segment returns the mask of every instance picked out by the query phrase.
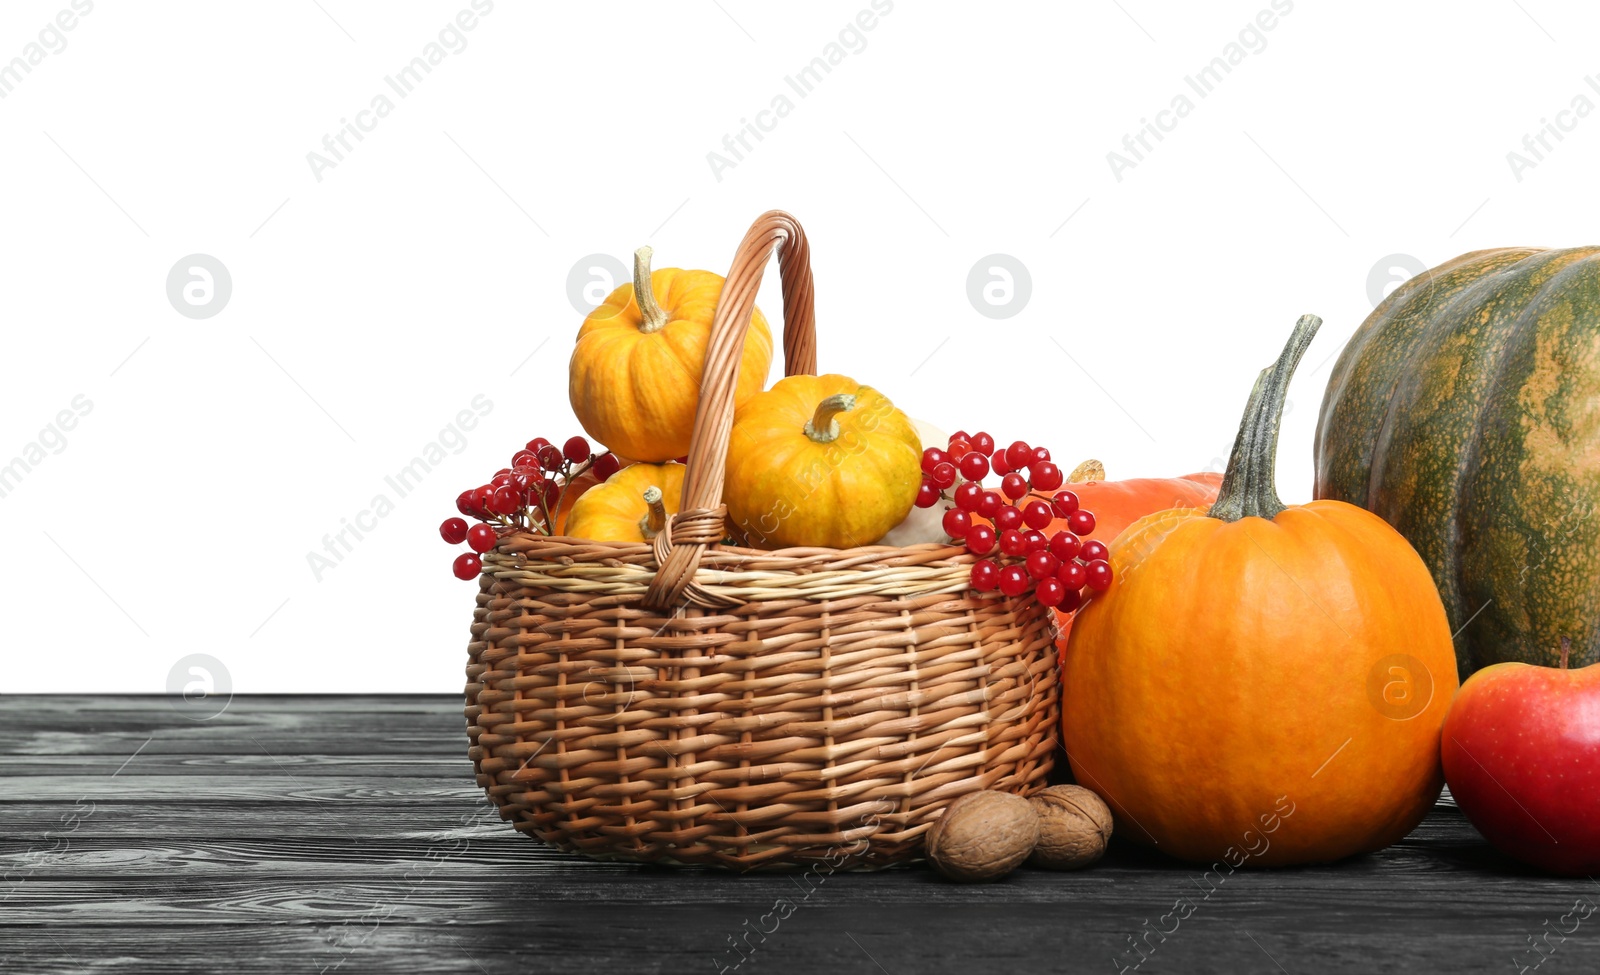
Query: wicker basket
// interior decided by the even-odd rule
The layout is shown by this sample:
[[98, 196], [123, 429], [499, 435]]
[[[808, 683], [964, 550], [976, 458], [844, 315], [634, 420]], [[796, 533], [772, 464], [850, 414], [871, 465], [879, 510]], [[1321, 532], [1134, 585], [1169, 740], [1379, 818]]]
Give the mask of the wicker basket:
[[760, 551], [725, 545], [721, 492], [740, 351], [765, 263], [777, 247], [783, 283], [786, 373], [815, 373], [813, 291], [806, 237], [791, 215], [773, 210], [756, 221], [736, 252], [712, 326], [681, 511], [651, 544], [612, 543], [516, 532], [485, 554], [467, 670], [466, 717], [477, 781], [514, 827], [561, 848], [605, 858], [748, 869], [824, 864], [830, 869], [879, 867], [921, 856], [923, 835], [950, 801], [976, 789], [1030, 792], [1042, 786], [1052, 763], [1060, 706], [1052, 615], [1038, 603], [969, 590], [970, 554], [944, 545]]

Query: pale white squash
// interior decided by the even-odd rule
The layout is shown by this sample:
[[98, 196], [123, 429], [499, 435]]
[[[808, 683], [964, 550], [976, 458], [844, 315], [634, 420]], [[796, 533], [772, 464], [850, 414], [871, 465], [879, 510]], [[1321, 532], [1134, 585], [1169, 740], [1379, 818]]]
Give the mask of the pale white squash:
[[[946, 543], [950, 541], [942, 526], [942, 521], [947, 505], [942, 502], [928, 508], [912, 507], [905, 519], [883, 537], [877, 544], [897, 546], [906, 546], [931, 542]], [[920, 437], [924, 450], [930, 447], [946, 448], [950, 436], [931, 424], [911, 416], [912, 422]]]

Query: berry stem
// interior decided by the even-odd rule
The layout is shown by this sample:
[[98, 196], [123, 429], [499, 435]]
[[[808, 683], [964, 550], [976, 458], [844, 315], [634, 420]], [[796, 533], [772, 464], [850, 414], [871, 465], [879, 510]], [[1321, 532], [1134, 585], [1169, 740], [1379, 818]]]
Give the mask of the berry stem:
[[648, 507], [648, 512], [639, 520], [639, 526], [644, 539], [648, 541], [654, 539], [666, 526], [666, 513], [663, 501], [663, 493], [659, 487], [651, 484], [643, 493], [643, 499]]
[[842, 393], [826, 397], [817, 407], [813, 417], [804, 427], [804, 433], [813, 441], [819, 443], [830, 443], [837, 439], [840, 434], [840, 428], [836, 418], [837, 414], [854, 410], [856, 403], [855, 395]]
[[1279, 358], [1259, 374], [1246, 407], [1217, 500], [1208, 513], [1209, 517], [1231, 522], [1246, 517], [1273, 518], [1286, 509], [1275, 488], [1275, 466], [1279, 432], [1286, 394], [1293, 372], [1323, 321], [1316, 315], [1301, 316]]
[[636, 302], [641, 312], [642, 320], [639, 328], [642, 333], [653, 333], [663, 327], [667, 321], [667, 315], [658, 303], [651, 282], [651, 259], [653, 255], [653, 248], [647, 245], [637, 249], [634, 254], [634, 279], [633, 284]]

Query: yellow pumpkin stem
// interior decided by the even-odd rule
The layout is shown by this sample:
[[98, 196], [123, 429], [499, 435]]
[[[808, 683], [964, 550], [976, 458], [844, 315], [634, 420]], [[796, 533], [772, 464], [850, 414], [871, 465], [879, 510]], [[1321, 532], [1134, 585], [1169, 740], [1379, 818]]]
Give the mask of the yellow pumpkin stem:
[[648, 506], [648, 511], [639, 521], [640, 530], [645, 540], [652, 540], [665, 528], [667, 515], [663, 502], [663, 492], [658, 486], [650, 485], [643, 493], [643, 499]]
[[1275, 487], [1275, 469], [1279, 432], [1286, 394], [1293, 372], [1323, 321], [1319, 317], [1307, 314], [1299, 319], [1288, 342], [1277, 360], [1259, 374], [1246, 407], [1217, 500], [1208, 513], [1209, 517], [1231, 522], [1246, 517], [1274, 518], [1285, 509]]
[[837, 414], [853, 410], [856, 405], [856, 396], [842, 393], [826, 397], [817, 407], [812, 420], [808, 421], [803, 429], [806, 436], [818, 443], [829, 443], [837, 439], [840, 434], [840, 428], [836, 418]]
[[634, 279], [633, 283], [636, 301], [641, 313], [642, 321], [639, 327], [642, 333], [651, 333], [657, 331], [667, 323], [668, 317], [657, 301], [652, 285], [651, 261], [653, 254], [653, 248], [647, 245], [637, 249], [634, 254]]

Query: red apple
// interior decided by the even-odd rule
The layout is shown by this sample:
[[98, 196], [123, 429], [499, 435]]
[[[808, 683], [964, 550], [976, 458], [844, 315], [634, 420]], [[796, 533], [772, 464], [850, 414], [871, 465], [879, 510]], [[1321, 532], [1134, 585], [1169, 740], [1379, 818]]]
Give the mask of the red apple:
[[1443, 766], [1450, 792], [1473, 825], [1499, 850], [1519, 860], [1564, 875], [1590, 875], [1600, 872], [1600, 663], [1569, 671], [1566, 666], [1570, 645], [1564, 638], [1560, 669], [1506, 662], [1479, 670], [1462, 685], [1445, 720], [1441, 739]]

